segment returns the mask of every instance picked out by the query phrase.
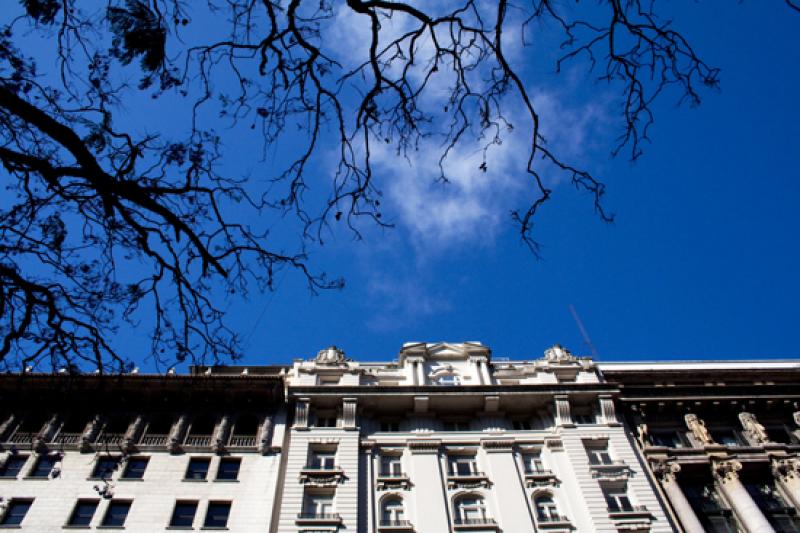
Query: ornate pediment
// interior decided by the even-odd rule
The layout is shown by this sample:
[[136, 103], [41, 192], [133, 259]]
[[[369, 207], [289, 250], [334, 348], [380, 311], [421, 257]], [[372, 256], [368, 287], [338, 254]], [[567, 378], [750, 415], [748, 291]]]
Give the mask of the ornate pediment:
[[408, 343], [403, 346], [400, 353], [400, 359], [411, 356], [417, 356], [429, 360], [465, 360], [470, 357], [483, 356], [490, 359], [491, 350], [479, 342], [471, 341], [472, 342], [454, 343], [443, 342], [441, 343]]
[[315, 363], [319, 365], [335, 365], [344, 364], [347, 360], [343, 351], [335, 346], [332, 346], [319, 351], [314, 360]]

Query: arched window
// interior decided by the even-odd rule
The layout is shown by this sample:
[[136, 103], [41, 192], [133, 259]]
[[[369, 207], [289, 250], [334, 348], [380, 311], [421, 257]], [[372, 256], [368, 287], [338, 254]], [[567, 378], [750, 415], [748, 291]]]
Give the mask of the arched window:
[[534, 501], [536, 512], [538, 522], [552, 522], [561, 521], [562, 519], [558, 512], [558, 509], [552, 497], [548, 494], [545, 494], [536, 496]]
[[487, 516], [485, 503], [483, 497], [476, 495], [467, 495], [459, 498], [455, 501], [455, 523], [464, 525], [477, 524], [484, 524], [492, 522]]
[[381, 521], [381, 525], [387, 527], [405, 525], [406, 523], [403, 503], [400, 497], [390, 497], [383, 502], [382, 506]]
[[441, 375], [437, 377], [435, 383], [441, 386], [455, 386], [460, 384], [460, 379], [458, 374], [452, 373], [447, 373]]

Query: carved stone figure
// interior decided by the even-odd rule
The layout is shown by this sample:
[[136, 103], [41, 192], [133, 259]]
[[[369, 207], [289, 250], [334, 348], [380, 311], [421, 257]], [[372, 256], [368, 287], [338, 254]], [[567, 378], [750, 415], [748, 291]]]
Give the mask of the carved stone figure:
[[769, 442], [769, 438], [763, 425], [760, 424], [752, 413], [743, 412], [739, 414], [739, 419], [745, 431], [758, 443], [764, 443]]
[[800, 460], [793, 457], [788, 458], [774, 459], [772, 461], [772, 472], [775, 478], [780, 479], [785, 481], [794, 478], [800, 479]]
[[713, 444], [714, 442], [703, 421], [693, 414], [687, 414], [685, 417], [685, 422], [688, 428], [699, 442], [703, 444]]
[[724, 483], [738, 479], [738, 473], [742, 468], [741, 462], [734, 460], [728, 460], [714, 463], [713, 470], [714, 475], [723, 483]]
[[335, 346], [330, 347], [319, 351], [315, 359], [316, 364], [329, 365], [343, 364], [346, 361], [344, 352]]
[[570, 351], [558, 344], [557, 344], [543, 352], [546, 360], [550, 363], [556, 363], [573, 362], [577, 359], [572, 355]]
[[648, 444], [648, 428], [647, 424], [642, 423], [637, 426], [637, 441], [643, 450]]

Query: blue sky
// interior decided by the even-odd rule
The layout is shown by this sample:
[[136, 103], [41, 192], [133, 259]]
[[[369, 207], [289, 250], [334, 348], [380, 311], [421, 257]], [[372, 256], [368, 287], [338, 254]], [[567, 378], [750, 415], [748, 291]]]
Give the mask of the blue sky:
[[[618, 217], [613, 225], [603, 224], [593, 213], [590, 202], [561, 184], [539, 220], [537, 238], [543, 245], [543, 260], [535, 260], [520, 242], [505, 212], [492, 224], [467, 227], [464, 235], [446, 234], [444, 240], [420, 234], [414, 222], [398, 217], [396, 230], [369, 233], [364, 241], [356, 242], [347, 233], [336, 233], [323, 248], [312, 249], [312, 258], [328, 272], [346, 277], [347, 289], [311, 297], [293, 275], [284, 276], [276, 293], [252, 299], [248, 306], [232, 305], [229, 317], [248, 337], [246, 363], [282, 363], [293, 357], [307, 357], [326, 345], [335, 344], [357, 359], [393, 358], [404, 341], [478, 340], [492, 347], [496, 356], [538, 357], [547, 346], [559, 342], [582, 354], [589, 352], [567, 307], [574, 304], [602, 360], [701, 358], [797, 357], [800, 254], [798, 247], [800, 184], [800, 104], [797, 97], [800, 57], [797, 35], [800, 16], [778, 3], [745, 2], [734, 5], [686, 2], [674, 15], [675, 24], [711, 64], [721, 68], [722, 91], [705, 93], [700, 108], [677, 107], [675, 95], [669, 95], [657, 105], [657, 121], [644, 157], [633, 165], [623, 157], [611, 159], [603, 140], [593, 144], [591, 136], [614, 136], [617, 124], [604, 87], [577, 76], [577, 83], [547, 80], [558, 106], [573, 119], [561, 134], [567, 143], [587, 109], [601, 108], [597, 122], [585, 127], [587, 136], [575, 150], [583, 165], [598, 171], [609, 187], [607, 204]], [[422, 219], [435, 217], [436, 201], [415, 212]]]
[[[468, 146], [458, 153], [452, 169], [457, 178], [449, 186], [434, 185], [430, 149], [413, 155], [413, 166], [386, 149], [376, 166], [385, 197], [387, 219], [396, 226], [389, 230], [364, 227], [363, 241], [340, 227], [333, 227], [322, 246], [312, 244], [308, 249], [313, 267], [346, 280], [346, 289], [311, 295], [297, 272], [279, 272], [276, 292], [225, 302], [227, 321], [245, 338], [245, 365], [286, 363], [333, 344], [359, 360], [391, 359], [405, 341], [482, 341], [501, 357], [534, 358], [556, 342], [584, 355], [589, 351], [568, 308], [573, 304], [602, 360], [796, 358], [798, 339], [800, 192], [800, 49], [797, 45], [800, 15], [779, 2], [743, 2], [735, 3], [675, 1], [658, 8], [674, 10], [674, 24], [708, 63], [721, 69], [721, 91], [705, 91], [699, 108], [678, 107], [676, 93], [668, 93], [655, 104], [656, 120], [644, 156], [632, 164], [624, 154], [612, 159], [609, 154], [620, 125], [612, 90], [579, 68], [569, 68], [558, 77], [542, 62], [532, 63], [528, 50], [509, 54], [542, 111], [545, 136], [573, 162], [592, 171], [608, 185], [606, 206], [617, 215], [615, 224], [604, 224], [593, 211], [590, 198], [550, 175], [555, 196], [538, 215], [535, 237], [543, 247], [538, 261], [520, 241], [508, 211], [524, 206], [523, 137], [511, 137], [491, 155], [489, 173], [481, 173]], [[227, 170], [266, 179], [283, 162], [281, 157], [297, 138], [269, 148], [264, 161], [251, 134], [220, 125], [230, 157]], [[178, 132], [188, 109], [167, 106], [146, 96], [125, 101], [130, 121], [140, 130]], [[310, 169], [312, 198], [326, 194], [331, 163], [323, 150]], [[257, 221], [270, 228], [277, 243], [296, 243], [297, 231], [271, 218]], [[364, 36], [345, 19], [335, 39], [347, 54]], [[117, 341], [135, 353], [148, 347], [140, 331], [125, 327]], [[204, 30], [196, 20], [187, 31]]]

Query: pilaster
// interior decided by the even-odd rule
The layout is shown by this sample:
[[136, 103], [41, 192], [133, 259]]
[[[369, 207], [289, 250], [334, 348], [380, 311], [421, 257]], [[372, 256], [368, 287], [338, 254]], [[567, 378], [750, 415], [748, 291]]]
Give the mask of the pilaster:
[[651, 462], [651, 467], [654, 474], [661, 484], [678, 519], [683, 527], [685, 533], [704, 533], [705, 530], [699, 520], [682, 490], [676, 478], [677, 474], [680, 470], [680, 465], [673, 461], [663, 460]]
[[715, 461], [712, 465], [712, 471], [718, 486], [740, 522], [749, 533], [772, 533], [774, 530], [740, 481], [738, 472], [742, 467], [741, 462], [734, 460]]

